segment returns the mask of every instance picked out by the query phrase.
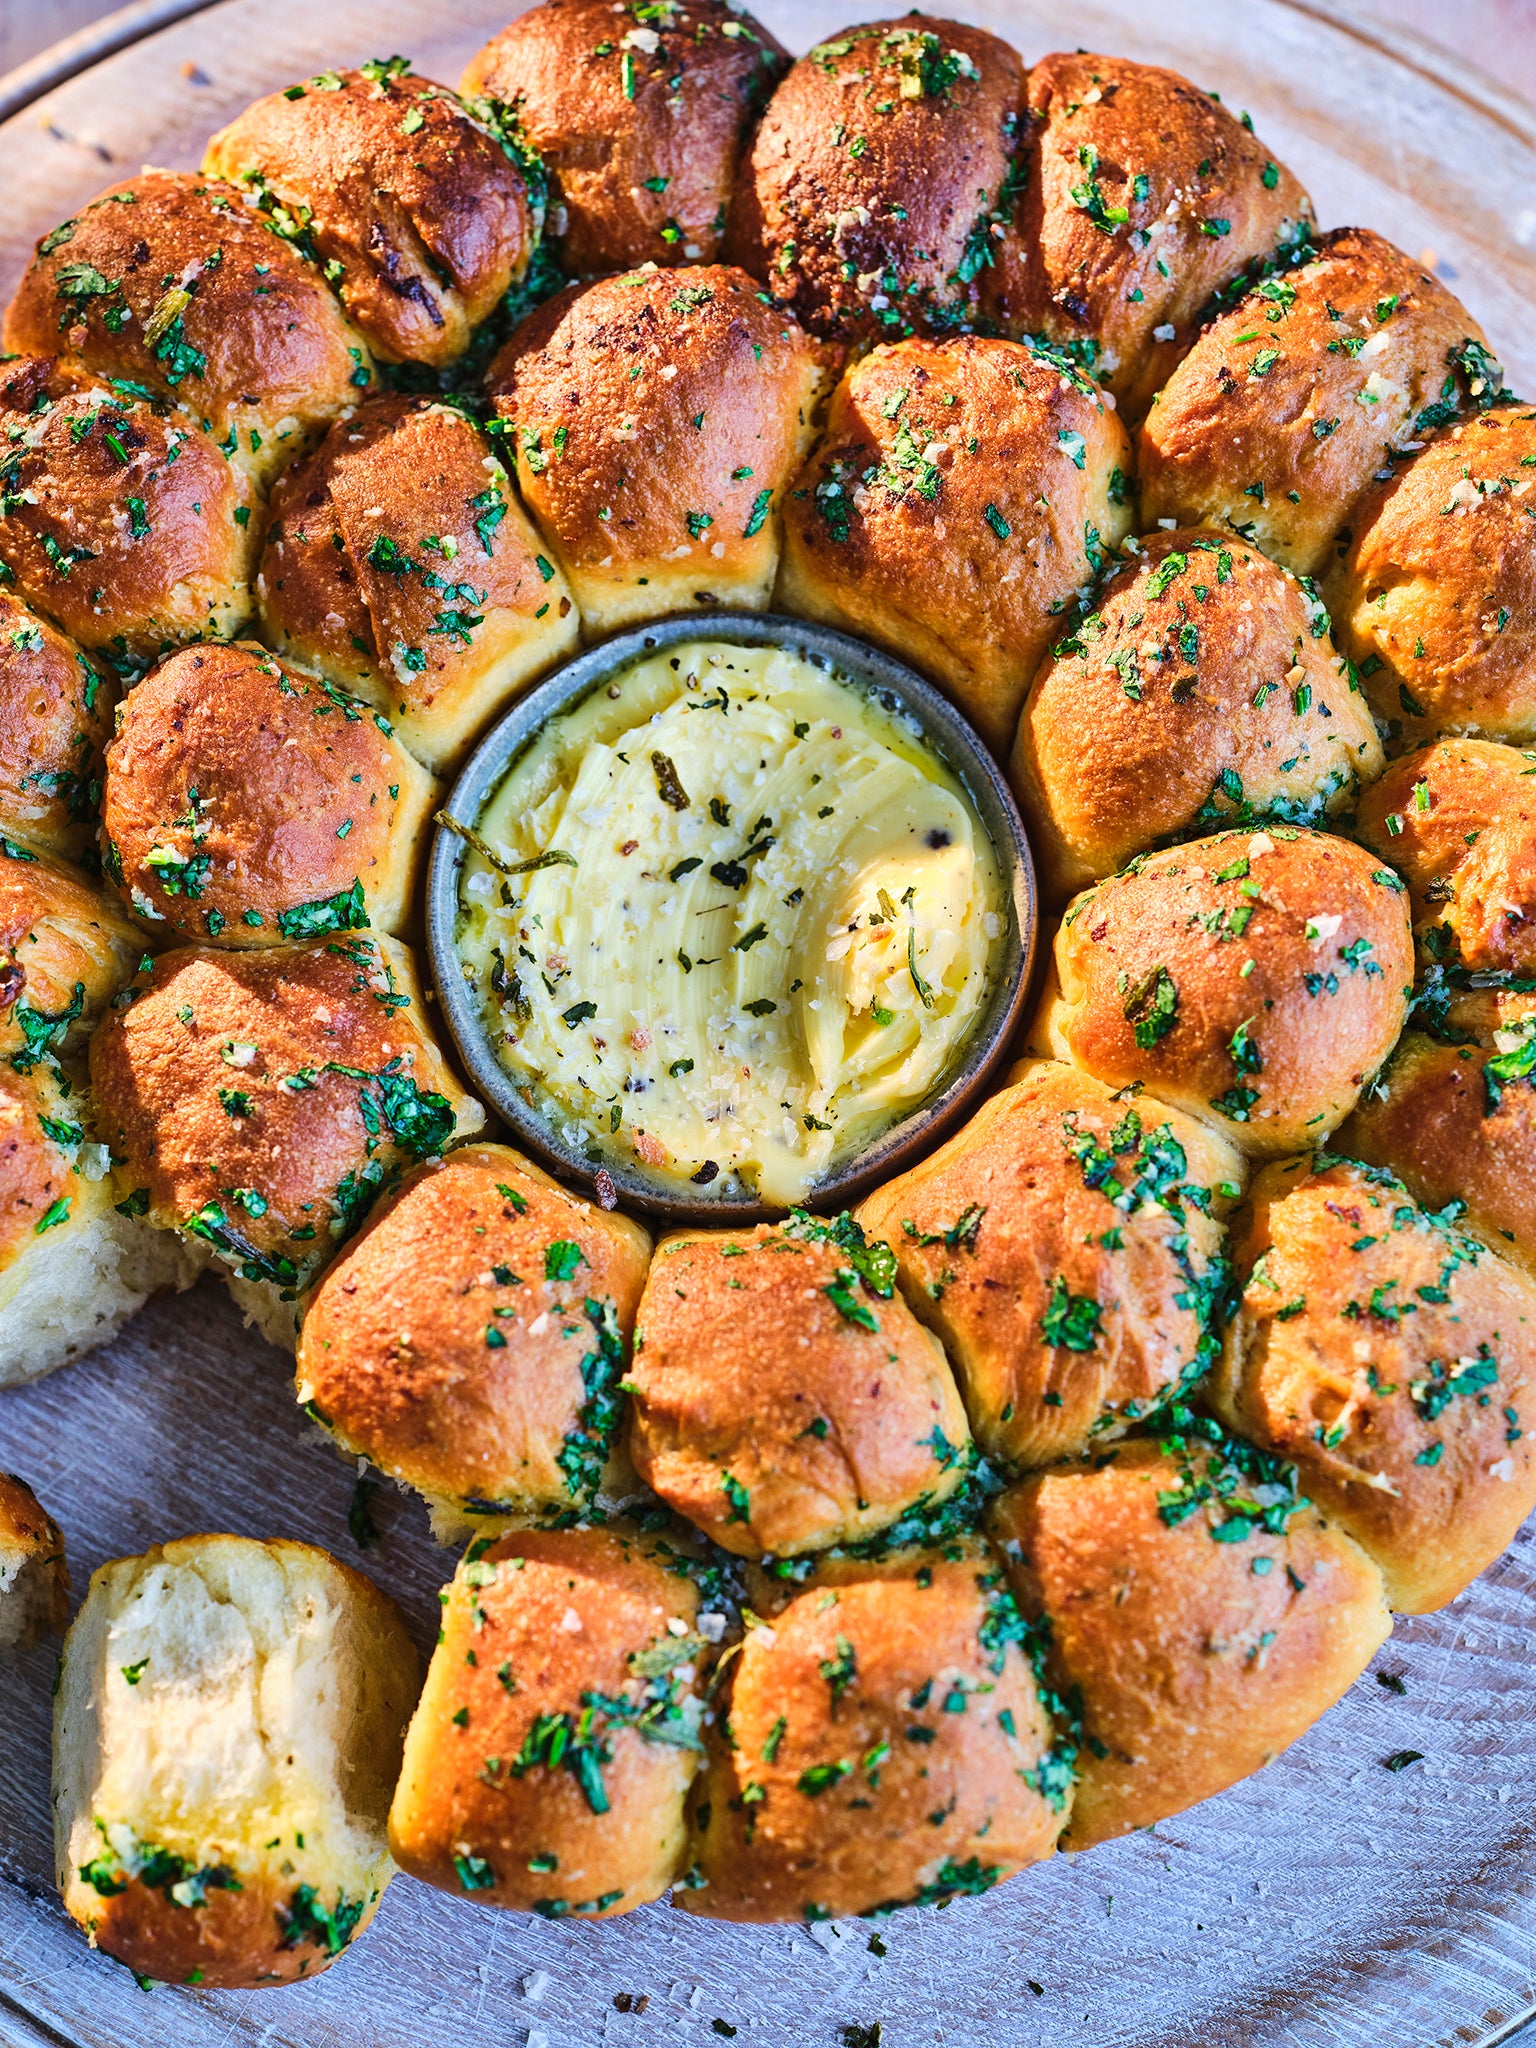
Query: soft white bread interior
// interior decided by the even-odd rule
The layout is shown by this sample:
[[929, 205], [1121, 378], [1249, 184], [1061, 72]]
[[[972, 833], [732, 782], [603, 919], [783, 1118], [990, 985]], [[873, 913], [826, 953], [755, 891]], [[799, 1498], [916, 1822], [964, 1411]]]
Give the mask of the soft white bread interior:
[[46, 1064], [21, 1074], [0, 1063], [0, 1389], [33, 1381], [110, 1340], [155, 1291], [191, 1286], [206, 1259], [204, 1248], [183, 1243], [114, 1207], [107, 1148], [91, 1138], [88, 1099]]
[[392, 1872], [384, 1825], [419, 1680], [417, 1655], [396, 1608], [368, 1581], [312, 1545], [217, 1535], [187, 1537], [99, 1568], [66, 1642], [54, 1712], [54, 1800], [58, 1881], [66, 1908], [98, 1945], [144, 1976], [210, 1986], [255, 1988], [318, 1973], [367, 1925]]

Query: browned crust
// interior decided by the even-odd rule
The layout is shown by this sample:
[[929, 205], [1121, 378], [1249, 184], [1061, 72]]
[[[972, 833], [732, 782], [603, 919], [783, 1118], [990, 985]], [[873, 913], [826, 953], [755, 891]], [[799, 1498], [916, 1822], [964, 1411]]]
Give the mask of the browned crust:
[[1396, 762], [1362, 798], [1355, 823], [1359, 836], [1402, 874], [1409, 884], [1416, 935], [1425, 957], [1473, 971], [1536, 975], [1536, 798], [1532, 785], [1536, 756], [1503, 745], [1468, 739], [1446, 739]]
[[[1242, 1169], [1237, 1155], [1206, 1127], [1149, 1099], [1117, 1101], [1108, 1087], [1066, 1065], [1026, 1061], [960, 1133], [918, 1167], [888, 1183], [860, 1206], [860, 1221], [896, 1249], [903, 1291], [917, 1314], [940, 1336], [955, 1366], [978, 1442], [987, 1455], [1024, 1468], [1045, 1464], [1121, 1430], [1202, 1364], [1200, 1286], [1212, 1277], [1225, 1236], [1217, 1219], [1236, 1195]], [[1072, 1298], [1092, 1302], [1098, 1312], [1087, 1340], [1050, 1341], [1045, 1325], [1061, 1331]]]
[[[0, 1472], [0, 1542], [34, 1551], [59, 1551], [62, 1564], [63, 1537], [52, 1517], [44, 1510], [30, 1486], [16, 1475]], [[69, 1575], [64, 1571], [61, 1581], [61, 1590], [67, 1592]]]
[[487, 385], [514, 433], [519, 489], [592, 627], [676, 609], [767, 601], [779, 552], [778, 504], [805, 446], [819, 375], [809, 342], [795, 323], [765, 303], [746, 273], [725, 266], [697, 266], [682, 272], [640, 271], [561, 292], [525, 321], [492, 365]]
[[1202, 1479], [1205, 1460], [1192, 1440], [1190, 1464], [1148, 1442], [1129, 1443], [1108, 1457], [1033, 1477], [994, 1502], [990, 1517], [1026, 1617], [1049, 1621], [1048, 1675], [1059, 1695], [1081, 1691], [1082, 1727], [1073, 1810], [1062, 1846], [1083, 1850], [1176, 1814], [1260, 1769], [1304, 1732], [1353, 1683], [1391, 1630], [1379, 1571], [1354, 1543], [1313, 1511], [1290, 1516], [1283, 1536], [1254, 1528], [1242, 1542], [1212, 1540], [1226, 1512], [1205, 1508], [1171, 1526], [1159, 1511], [1159, 1495], [1178, 1492], [1184, 1469]]
[[[240, 1890], [210, 1889], [205, 1903], [195, 1909], [177, 1906], [164, 1891], [132, 1877], [121, 1892], [103, 1901], [83, 1886], [76, 1893], [95, 1946], [146, 1978], [206, 1989], [263, 1989], [319, 1975], [339, 1958], [322, 1939], [304, 1938], [288, 1946], [286, 1913], [295, 1891], [292, 1880], [242, 1878]], [[353, 1940], [370, 1924], [382, 1894], [374, 1894], [356, 1924]]]
[[[25, 849], [4, 850], [0, 844], [0, 1054], [23, 1057], [22, 1071], [35, 1064], [33, 1038], [47, 1038], [46, 1052], [71, 1058], [79, 1053], [111, 997], [131, 979], [144, 952], [144, 938], [110, 898], [72, 867], [44, 857], [26, 858]], [[50, 1035], [38, 1024], [22, 1025], [20, 1013], [30, 1011], [58, 1023]]]
[[[1503, 1551], [1536, 1501], [1536, 1287], [1473, 1240], [1413, 1205], [1401, 1183], [1343, 1160], [1310, 1168], [1306, 1159], [1276, 1164], [1254, 1184], [1250, 1224], [1235, 1239], [1235, 1257], [1245, 1288], [1210, 1395], [1225, 1421], [1261, 1446], [1297, 1463], [1305, 1491], [1356, 1538], [1382, 1569], [1394, 1609], [1421, 1613], [1443, 1606]], [[1497, 1378], [1483, 1377], [1489, 1359], [1496, 1361]]]
[[1501, 1081], [1498, 1051], [1486, 1046], [1439, 1044], [1421, 1033], [1409, 1032], [1400, 1040], [1378, 1088], [1363, 1098], [1337, 1139], [1341, 1151], [1395, 1172], [1425, 1207], [1437, 1211], [1456, 1201], [1466, 1204], [1465, 1226], [1524, 1269], [1536, 1276], [1536, 1091], [1527, 1077]]
[[279, 649], [358, 690], [386, 712], [411, 750], [433, 767], [445, 760], [527, 681], [575, 643], [579, 626], [564, 579], [546, 556], [505, 469], [472, 419], [455, 407], [394, 395], [373, 399], [333, 426], [314, 454], [293, 466], [275, 485], [256, 588], [264, 632]]
[[1138, 441], [1143, 520], [1230, 526], [1299, 573], [1319, 574], [1377, 473], [1416, 436], [1428, 408], [1443, 401], [1460, 408], [1484, 389], [1451, 360], [1467, 341], [1483, 344], [1483, 333], [1461, 303], [1427, 271], [1370, 230], [1345, 228], [1321, 237], [1317, 259], [1260, 287], [1206, 328], [1152, 404]]
[[594, 1811], [574, 1770], [537, 1764], [518, 1773], [515, 1764], [542, 1715], [581, 1716], [586, 1694], [640, 1701], [645, 1686], [631, 1659], [660, 1664], [676, 1645], [676, 1698], [687, 1700], [705, 1644], [691, 1631], [700, 1601], [677, 1551], [619, 1521], [598, 1529], [517, 1533], [474, 1545], [445, 1598], [441, 1634], [409, 1734], [390, 1821], [390, 1847], [402, 1870], [456, 1896], [553, 1917], [607, 1917], [655, 1899], [675, 1879], [684, 1846], [683, 1800], [696, 1761], [690, 1749], [645, 1741], [634, 1727], [608, 1721], [596, 1732], [610, 1753], [599, 1774], [607, 1811]]
[[58, 365], [42, 358], [20, 358], [0, 371], [0, 449], [4, 450], [4, 492], [0, 505], [0, 551], [21, 597], [82, 643], [143, 661], [188, 638], [233, 634], [249, 614], [252, 488], [248, 478], [184, 412], [162, 412], [101, 385], [73, 385]]
[[226, 1256], [252, 1276], [287, 1284], [324, 1263], [369, 1206], [369, 1197], [411, 1161], [411, 1149], [397, 1140], [380, 1074], [411, 1083], [419, 1094], [442, 1094], [462, 1136], [479, 1127], [482, 1111], [458, 1087], [431, 1038], [412, 958], [393, 940], [353, 931], [303, 946], [239, 955], [189, 948], [163, 955], [136, 983], [132, 1005], [111, 1012], [91, 1043], [91, 1068], [102, 1137], [111, 1145], [125, 1199], [137, 1199], [154, 1222], [178, 1228], [209, 1211]]
[[293, 452], [292, 436], [334, 415], [357, 396], [354, 374], [367, 378], [367, 362], [318, 270], [268, 228], [235, 187], [194, 173], [147, 170], [107, 191], [43, 240], [6, 313], [3, 336], [8, 350], [63, 357], [91, 376], [126, 378], [188, 408], [256, 474], [266, 474]]
[[842, 1247], [815, 1239], [808, 1227], [762, 1225], [748, 1232], [686, 1234], [662, 1245], [637, 1315], [630, 1450], [641, 1479], [722, 1546], [744, 1556], [812, 1550], [876, 1534], [919, 1500], [947, 1498], [963, 1478], [969, 1434], [963, 1408], [941, 1348], [898, 1295], [884, 1300], [859, 1281]]
[[729, 1667], [729, 1747], [716, 1727], [693, 1800], [690, 1887], [675, 1894], [675, 1903], [698, 1915], [743, 1921], [816, 1920], [879, 1910], [942, 1896], [947, 1873], [963, 1869], [978, 1890], [1050, 1855], [1066, 1811], [1032, 1786], [1054, 1737], [1018, 1641], [997, 1642], [982, 1632], [1010, 1609], [999, 1561], [982, 1542], [968, 1537], [937, 1551], [907, 1551], [880, 1563], [830, 1562], [770, 1614], [771, 1633], [755, 1628]]
[[115, 690], [109, 676], [12, 592], [0, 589], [0, 816], [8, 833], [59, 857], [78, 859], [94, 839], [103, 767], [103, 749], [111, 730]]
[[306, 909], [361, 887], [365, 912], [352, 920], [397, 933], [411, 912], [411, 887], [436, 789], [377, 714], [328, 683], [284, 666], [261, 646], [246, 642], [175, 653], [128, 695], [109, 754], [102, 814], [104, 864], [127, 904], [187, 939], [244, 949], [281, 943]]
[[[1352, 1108], [1362, 1086], [1387, 1056], [1406, 1018], [1413, 968], [1406, 890], [1372, 855], [1336, 837], [1276, 826], [1270, 832], [1228, 832], [1159, 853], [1074, 899], [1056, 939], [1055, 956], [1062, 993], [1051, 1022], [1054, 1049], [1111, 1086], [1137, 1084], [1223, 1130], [1246, 1154], [1264, 1156], [1322, 1141]], [[1232, 1041], [1245, 1026], [1248, 1045], [1255, 1050], [1235, 1054]], [[1240, 1106], [1227, 1092], [1253, 1090], [1256, 1099]]]
[[918, 664], [951, 695], [998, 753], [1007, 750], [1027, 685], [1077, 590], [1090, 581], [1131, 527], [1130, 447], [1118, 421], [1089, 388], [1015, 343], [968, 336], [942, 343], [917, 339], [878, 349], [847, 371], [832, 400], [825, 434], [785, 498], [785, 549], [779, 599], [788, 609], [859, 632]]
[[1049, 55], [1031, 67], [1028, 84], [1029, 128], [1013, 221], [982, 291], [986, 309], [1008, 334], [1037, 334], [1083, 352], [1134, 423], [1194, 340], [1207, 301], [1250, 263], [1294, 242], [1312, 219], [1311, 201], [1299, 183], [1215, 97], [1169, 69], [1079, 51]]
[[470, 62], [460, 83], [464, 93], [489, 95], [511, 107], [551, 174], [550, 234], [572, 274], [618, 270], [647, 261], [667, 264], [716, 258], [746, 129], [789, 60], [781, 45], [753, 16], [717, 0], [693, 0], [648, 22], [615, 13], [610, 0], [543, 0], [491, 40]]
[[1024, 66], [1012, 47], [982, 29], [915, 13], [844, 30], [797, 61], [777, 89], [745, 155], [730, 218], [727, 252], [783, 299], [811, 334], [842, 349], [949, 327], [974, 316], [1008, 177], [1021, 139], [1025, 102]]
[[347, 313], [381, 357], [439, 366], [464, 352], [472, 330], [525, 271], [537, 240], [537, 224], [523, 174], [495, 139], [448, 89], [407, 72], [374, 77], [338, 70], [259, 99], [208, 142], [204, 171], [253, 189], [265, 205], [263, 189], [302, 224]]
[[[650, 1240], [639, 1225], [581, 1201], [508, 1146], [469, 1146], [415, 1172], [328, 1273], [305, 1315], [298, 1356], [298, 1397], [322, 1415], [340, 1443], [431, 1498], [560, 1510], [587, 1504], [606, 1449], [600, 1433], [585, 1429], [583, 1361], [598, 1353], [603, 1305], [627, 1344], [649, 1261]], [[594, 1454], [569, 1472], [559, 1460], [570, 1443]]]
[[67, 1624], [71, 1581], [65, 1553], [65, 1539], [58, 1525], [41, 1505], [31, 1487], [17, 1475], [0, 1472], [0, 1552], [22, 1553], [19, 1575], [12, 1582], [12, 1594], [26, 1603], [27, 1615], [20, 1632], [11, 1638], [12, 1648], [27, 1649], [46, 1631], [62, 1631]]
[[45, 1116], [59, 1129], [78, 1125], [79, 1106], [68, 1101], [44, 1071], [18, 1076], [7, 1064], [0, 1068], [0, 1270], [20, 1263], [33, 1249], [45, 1249], [47, 1231], [68, 1223], [82, 1190], [74, 1168], [72, 1151], [43, 1126]]
[[1348, 807], [1358, 787], [1380, 772], [1383, 755], [1368, 705], [1329, 638], [1326, 615], [1289, 574], [1234, 536], [1195, 529], [1153, 535], [1096, 596], [1094, 615], [1045, 654], [1020, 721], [1010, 771], [1052, 894], [1062, 898], [1149, 847], [1237, 814], [1321, 820]]
[[1450, 425], [1389, 479], [1375, 485], [1353, 514], [1351, 539], [1330, 575], [1327, 594], [1341, 643], [1360, 666], [1378, 714], [1409, 740], [1447, 727], [1516, 742], [1536, 739], [1536, 542], [1531, 522], [1536, 483], [1536, 410], [1508, 404]]

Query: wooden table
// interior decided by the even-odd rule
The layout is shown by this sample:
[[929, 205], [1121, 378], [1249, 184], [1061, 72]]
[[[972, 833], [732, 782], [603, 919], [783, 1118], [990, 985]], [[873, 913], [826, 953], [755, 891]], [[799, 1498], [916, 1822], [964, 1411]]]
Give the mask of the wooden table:
[[[1536, 0], [1378, 0], [1376, 5], [1341, 4], [1341, 0], [1321, 0], [1307, 10], [1378, 26], [1389, 40], [1394, 26], [1407, 27], [1430, 41], [1450, 47], [1464, 60], [1475, 64], [1506, 87], [1536, 104]], [[49, 45], [83, 28], [113, 10], [97, 0], [0, 0], [0, 76]], [[275, 12], [294, 6], [297, 0], [276, 0]], [[943, 12], [944, 0], [929, 0], [935, 12]]]

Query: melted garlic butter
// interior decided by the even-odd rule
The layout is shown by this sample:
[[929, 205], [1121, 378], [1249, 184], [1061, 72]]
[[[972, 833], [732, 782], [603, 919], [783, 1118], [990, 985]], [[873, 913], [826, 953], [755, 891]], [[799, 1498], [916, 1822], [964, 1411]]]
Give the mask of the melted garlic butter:
[[[960, 785], [908, 721], [799, 654], [701, 640], [645, 657], [542, 732], [487, 802], [461, 876], [458, 950], [503, 1063], [557, 1134], [588, 1157], [786, 1205], [935, 1092], [972, 1030], [1000, 964], [1006, 921], [994, 848]], [[554, 852], [566, 858], [519, 873], [516, 865]]]

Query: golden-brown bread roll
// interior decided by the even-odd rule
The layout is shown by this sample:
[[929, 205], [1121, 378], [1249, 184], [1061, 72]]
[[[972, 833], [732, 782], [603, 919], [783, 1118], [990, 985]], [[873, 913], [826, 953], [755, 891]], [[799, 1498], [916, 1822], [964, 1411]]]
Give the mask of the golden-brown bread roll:
[[741, 1921], [820, 1921], [979, 1894], [1052, 1852], [1070, 1802], [1071, 1778], [1023, 1648], [1030, 1640], [998, 1560], [982, 1542], [970, 1536], [931, 1550], [901, 1550], [877, 1562], [829, 1559], [750, 1627], [729, 1665], [729, 1694], [691, 1803], [691, 1866], [673, 1902], [693, 1914]]
[[132, 675], [171, 646], [193, 639], [229, 637], [243, 624], [250, 611], [252, 486], [244, 470], [227, 459], [191, 417], [103, 384], [73, 383], [52, 360], [24, 356], [0, 367], [0, 551], [20, 596], [84, 645], [108, 651], [119, 670]]
[[1270, 277], [1207, 327], [1152, 403], [1137, 444], [1143, 521], [1229, 526], [1298, 573], [1319, 574], [1374, 479], [1390, 473], [1393, 460], [1467, 405], [1494, 397], [1503, 378], [1469, 312], [1429, 272], [1368, 229], [1345, 228], [1320, 237], [1317, 254], [1297, 270]]
[[860, 1205], [859, 1221], [893, 1246], [902, 1290], [917, 1314], [940, 1336], [952, 1358], [977, 1443], [1006, 1466], [1036, 1467], [1115, 1435], [1203, 1373], [1216, 1349], [1212, 1318], [1225, 1273], [1223, 1215], [1242, 1189], [1242, 1156], [1209, 1128], [1144, 1096], [1126, 1103], [1101, 1083], [1065, 1064], [1025, 1060], [963, 1130], [918, 1166], [890, 1181]]
[[660, 1245], [636, 1319], [630, 1447], [637, 1472], [661, 1497], [726, 1549], [747, 1557], [812, 1551], [875, 1536], [916, 1506], [945, 1500], [963, 1482], [971, 1462], [965, 1412], [941, 1347], [895, 1291], [896, 1269], [890, 1249], [844, 1215], [830, 1225], [796, 1210], [785, 1224], [733, 1232], [681, 1233]]
[[1299, 1497], [1294, 1471], [1181, 1410], [1180, 1424], [1158, 1442], [1137, 1441], [1030, 1478], [996, 1499], [988, 1515], [1024, 1612], [1047, 1647], [1041, 1672], [1074, 1725], [1076, 1786], [1063, 1846], [1077, 1851], [1151, 1825], [1225, 1789], [1270, 1762], [1346, 1691], [1390, 1633], [1381, 1573], [1355, 1543]]
[[22, 1652], [32, 1648], [45, 1634], [62, 1630], [67, 1625], [70, 1582], [63, 1535], [52, 1517], [42, 1508], [30, 1486], [13, 1474], [0, 1473], [0, 1650]]
[[1218, 1128], [1248, 1156], [1269, 1157], [1324, 1139], [1351, 1110], [1362, 1086], [1386, 1058], [1407, 1017], [1413, 965], [1406, 892], [1398, 877], [1362, 849], [1329, 835], [1276, 825], [1268, 831], [1223, 833], [1145, 857], [1073, 900], [1054, 942], [1056, 978], [1033, 1038], [1035, 1049], [1069, 1061], [1115, 1088], [1141, 1087]]
[[130, 1006], [113, 1010], [91, 1042], [91, 1068], [101, 1134], [111, 1149], [118, 1191], [130, 1212], [208, 1244], [252, 1288], [241, 1295], [273, 1341], [294, 1344], [294, 1298], [406, 1167], [481, 1127], [481, 1106], [462, 1092], [433, 1041], [412, 956], [386, 936], [352, 932], [309, 944], [240, 955], [193, 947], [164, 954], [138, 977]]
[[148, 169], [110, 190], [44, 237], [5, 314], [4, 344], [12, 352], [59, 357], [92, 378], [130, 380], [137, 389], [183, 405], [239, 466], [260, 478], [291, 458], [307, 433], [354, 401], [371, 380], [368, 359], [314, 264], [272, 232], [235, 187], [199, 174]]
[[1361, 798], [1354, 823], [1357, 835], [1408, 882], [1416, 940], [1425, 959], [1470, 972], [1536, 976], [1536, 797], [1531, 778], [1536, 775], [1536, 755], [1473, 739], [1446, 739], [1398, 760]]
[[110, 898], [75, 869], [0, 838], [0, 1053], [17, 1073], [26, 1074], [41, 1064], [78, 1063], [96, 1024], [111, 998], [131, 980], [145, 955], [143, 936]]
[[231, 948], [255, 948], [365, 926], [399, 934], [413, 911], [413, 883], [436, 798], [436, 786], [378, 713], [330, 683], [289, 668], [255, 642], [187, 649], [174, 654], [133, 690], [119, 712], [117, 736], [109, 747], [102, 815], [104, 869], [137, 914], [185, 938]]
[[438, 1533], [462, 1526], [467, 1515], [586, 1511], [611, 1479], [624, 1405], [618, 1387], [649, 1261], [650, 1239], [638, 1224], [582, 1201], [508, 1146], [467, 1146], [417, 1171], [328, 1271], [306, 1312], [298, 1355], [297, 1394], [347, 1453], [361, 1455], [428, 1498]]
[[726, 0], [689, 0], [661, 9], [615, 11], [611, 0], [543, 0], [490, 40], [472, 59], [460, 82], [463, 92], [502, 103], [549, 172], [550, 188], [546, 231], [572, 274], [618, 271], [649, 260], [667, 264], [717, 259], [743, 138], [789, 59], [776, 39], [750, 14]]
[[1077, 372], [1010, 342], [967, 335], [950, 341], [913, 340], [877, 349], [846, 372], [832, 399], [825, 434], [785, 498], [785, 545], [778, 600], [786, 608], [869, 637], [925, 670], [959, 705], [997, 752], [1007, 750], [1025, 690], [1068, 605], [1131, 528], [1130, 447], [1118, 420]]
[[176, 1242], [114, 1207], [108, 1150], [95, 1139], [88, 1100], [49, 1067], [17, 1074], [18, 1054], [0, 1065], [0, 1388], [33, 1381], [112, 1339], [154, 1291], [190, 1286], [203, 1261]]
[[385, 1821], [419, 1677], [418, 1658], [395, 1604], [358, 1573], [310, 1544], [205, 1534], [183, 1538], [99, 1567], [66, 1641], [54, 1708], [54, 1794], [57, 1877], [66, 1910], [98, 1946], [143, 1977], [208, 1988], [261, 1988], [319, 1974], [366, 1928], [392, 1872]]
[[775, 92], [743, 158], [730, 215], [726, 251], [788, 305], [804, 327], [838, 353], [922, 331], [944, 332], [977, 316], [982, 278], [1012, 204], [1025, 106], [1024, 67], [1015, 49], [983, 29], [914, 12], [905, 17], [857, 25], [823, 41], [795, 63]]
[[1530, 1017], [1495, 1029], [1488, 1044], [1440, 1043], [1423, 1032], [1409, 1031], [1399, 1042], [1376, 1087], [1365, 1095], [1336, 1139], [1340, 1151], [1398, 1174], [1416, 1199], [1434, 1212], [1464, 1204], [1464, 1226], [1529, 1273], [1536, 1273], [1536, 1021]]
[[684, 1847], [683, 1799], [694, 1772], [703, 1708], [697, 1671], [709, 1648], [695, 1628], [700, 1602], [687, 1557], [667, 1541], [617, 1521], [600, 1528], [514, 1532], [472, 1544], [444, 1599], [441, 1632], [409, 1736], [390, 1819], [390, 1846], [402, 1870], [453, 1894], [554, 1919], [610, 1917], [655, 1899], [675, 1880]]
[[1380, 718], [1409, 741], [1448, 728], [1516, 742], [1536, 739], [1536, 504], [1536, 410], [1506, 404], [1449, 426], [1369, 493], [1354, 513], [1350, 533], [1325, 585], [1340, 642], [1356, 663]]
[[110, 732], [115, 691], [109, 675], [12, 592], [0, 588], [0, 830], [46, 852], [67, 859], [78, 859], [94, 844], [103, 769], [102, 751]]
[[589, 635], [669, 611], [724, 606], [766, 607], [779, 557], [781, 495], [805, 451], [820, 376], [809, 341], [793, 321], [771, 307], [743, 271], [700, 265], [682, 272], [648, 269], [562, 292], [524, 322], [492, 364], [488, 381], [517, 457], [519, 490], [578, 603]]
[[1237, 537], [1193, 530], [1155, 534], [1094, 598], [1094, 609], [1047, 653], [1031, 686], [1015, 742], [1010, 771], [1050, 895], [1063, 897], [1161, 841], [1236, 821], [1317, 823], [1348, 807], [1358, 787], [1382, 771], [1382, 750], [1368, 704], [1329, 637], [1327, 615], [1310, 590]]
[[256, 587], [263, 631], [279, 651], [360, 692], [387, 713], [401, 738], [428, 767], [441, 768], [531, 679], [575, 646], [580, 625], [564, 577], [547, 557], [506, 472], [472, 417], [455, 406], [392, 395], [371, 400], [332, 427], [318, 449], [285, 473], [275, 484]]
[[1008, 334], [1041, 336], [1070, 350], [1116, 397], [1130, 422], [1137, 421], [1193, 340], [1210, 298], [1251, 263], [1303, 242], [1312, 219], [1311, 201], [1298, 182], [1216, 98], [1171, 70], [1080, 51], [1048, 55], [1029, 69], [1029, 120], [1012, 217], [983, 288], [984, 307]]
[[1305, 1492], [1357, 1539], [1382, 1569], [1393, 1608], [1415, 1614], [1444, 1606], [1505, 1549], [1536, 1501], [1536, 1285], [1440, 1214], [1419, 1207], [1391, 1172], [1327, 1155], [1275, 1163], [1253, 1185], [1250, 1220], [1235, 1229], [1234, 1254], [1244, 1293], [1208, 1393], [1221, 1418], [1269, 1453], [1296, 1461]]
[[203, 157], [204, 172], [245, 189], [269, 227], [313, 257], [370, 347], [386, 360], [442, 365], [465, 352], [472, 330], [525, 273], [537, 243], [542, 209], [530, 191], [525, 153], [488, 108], [477, 118], [450, 90], [413, 74], [406, 59], [367, 62], [360, 70], [329, 71], [259, 99], [210, 139]]

